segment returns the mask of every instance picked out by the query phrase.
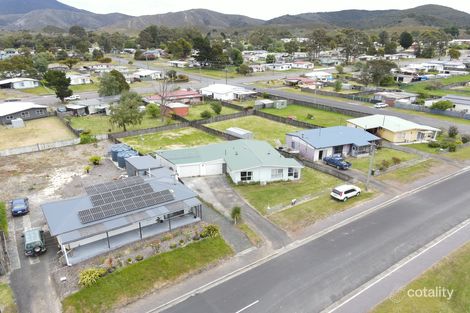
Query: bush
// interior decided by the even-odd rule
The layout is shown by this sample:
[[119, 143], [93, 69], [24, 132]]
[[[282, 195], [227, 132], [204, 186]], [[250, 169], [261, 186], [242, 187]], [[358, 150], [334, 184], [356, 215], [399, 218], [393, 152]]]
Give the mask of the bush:
[[177, 245], [176, 243], [172, 243], [172, 245], [171, 243], [169, 247], [171, 248], [169, 249], [174, 249], [178, 246]]
[[94, 165], [100, 165], [102, 158], [99, 156], [94, 155], [89, 158], [89, 162]]
[[220, 114], [222, 110], [222, 105], [218, 102], [212, 102], [210, 105], [212, 110], [213, 110], [215, 114], [220, 115]]
[[91, 172], [92, 167], [89, 165], [88, 165], [84, 167], [84, 172], [87, 174], [89, 174], [90, 170]]
[[314, 119], [314, 116], [312, 114], [308, 113], [307, 115], [307, 119], [312, 120]]
[[431, 141], [428, 143], [428, 147], [433, 148], [440, 148], [441, 146], [441, 144], [437, 141]]
[[456, 152], [457, 148], [457, 147], [456, 143], [449, 143], [448, 150], [450, 152]]
[[186, 75], [182, 74], [178, 74], [177, 76], [177, 80], [181, 82], [185, 82], [189, 81], [189, 77]]
[[173, 236], [171, 233], [167, 233], [169, 234], [164, 235], [161, 240], [162, 242], [170, 240], [174, 237]]
[[152, 103], [151, 103], [146, 106], [146, 113], [150, 115], [151, 117], [156, 118], [160, 115], [160, 109], [156, 104]]
[[448, 130], [448, 135], [450, 138], [454, 138], [458, 135], [459, 131], [457, 127], [455, 126], [450, 126]]
[[401, 159], [397, 157], [392, 157], [392, 161], [393, 165], [397, 165], [401, 163]]
[[103, 277], [107, 272], [107, 270], [103, 268], [89, 268], [84, 270], [79, 273], [79, 284], [83, 287], [88, 287], [96, 283], [97, 282], [99, 278]]
[[220, 230], [218, 226], [213, 224], [209, 224], [211, 225], [206, 225], [200, 235], [200, 237], [204, 238], [209, 237], [214, 238], [219, 236], [220, 234]]
[[80, 144], [85, 144], [96, 143], [97, 141], [97, 139], [93, 136], [85, 132], [80, 134]]
[[105, 57], [98, 60], [100, 63], [111, 63], [112, 61], [112, 59], [108, 57]]
[[383, 171], [384, 170], [388, 169], [390, 166], [390, 162], [387, 160], [382, 160], [381, 164], [380, 162], [379, 170]]
[[440, 100], [442, 101], [438, 101], [433, 104], [432, 105], [430, 108], [436, 110], [446, 111], [447, 110], [454, 107], [454, 105], [451, 101], [447, 100]]
[[212, 116], [211, 112], [207, 110], [206, 110], [202, 112], [201, 112], [200, 116], [202, 117], [200, 118], [207, 119], [212, 117]]
[[137, 261], [141, 261], [145, 258], [141, 255], [136, 255], [134, 259]]
[[270, 95], [268, 93], [264, 92], [263, 91], [262, 97], [265, 99], [269, 99], [270, 97]]
[[463, 144], [470, 142], [470, 135], [466, 134], [465, 134], [461, 136], [461, 140]]

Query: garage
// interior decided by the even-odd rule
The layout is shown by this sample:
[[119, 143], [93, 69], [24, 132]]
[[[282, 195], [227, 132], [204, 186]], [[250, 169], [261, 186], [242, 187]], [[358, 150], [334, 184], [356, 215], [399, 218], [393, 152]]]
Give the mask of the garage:
[[190, 177], [201, 176], [200, 163], [196, 163], [198, 164], [183, 165], [179, 165], [177, 166], [177, 170], [178, 176], [182, 178], [186, 177]]
[[180, 178], [189, 177], [204, 176], [219, 175], [223, 174], [223, 164], [224, 164], [222, 160], [215, 162], [204, 162], [191, 164], [177, 165], [177, 172]]

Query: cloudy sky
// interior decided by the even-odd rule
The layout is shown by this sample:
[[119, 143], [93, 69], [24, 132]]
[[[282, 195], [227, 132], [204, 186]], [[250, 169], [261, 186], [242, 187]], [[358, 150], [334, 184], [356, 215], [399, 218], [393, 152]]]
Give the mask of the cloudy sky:
[[[78, 8], [100, 13], [120, 12], [130, 15], [145, 15], [179, 11], [196, 8], [205, 8], [224, 13], [241, 14], [256, 18], [267, 19], [286, 14], [293, 14], [311, 12], [334, 11], [348, 9], [366, 9], [370, 10], [393, 9], [404, 9], [424, 4], [430, 4], [429, 0], [397, 0], [393, 1], [351, 0], [318, 1], [312, 0], [298, 0], [290, 2], [279, 0], [240, 0], [236, 1], [226, 0], [221, 0], [217, 1], [211, 0], [58, 0], [61, 2]], [[470, 13], [470, 1], [466, 0], [448, 0], [444, 1], [436, 1], [435, 4], [441, 4], [452, 8]]]

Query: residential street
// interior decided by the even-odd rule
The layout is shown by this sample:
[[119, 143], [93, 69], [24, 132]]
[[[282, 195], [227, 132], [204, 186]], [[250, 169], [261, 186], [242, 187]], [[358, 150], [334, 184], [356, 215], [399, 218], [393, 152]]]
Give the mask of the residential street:
[[165, 311], [168, 312], [215, 312], [291, 312], [317, 312], [322, 310], [442, 234], [470, 217], [467, 204], [470, 199], [467, 189], [470, 173], [466, 172], [404, 198], [278, 257], [200, 294], [194, 296]]

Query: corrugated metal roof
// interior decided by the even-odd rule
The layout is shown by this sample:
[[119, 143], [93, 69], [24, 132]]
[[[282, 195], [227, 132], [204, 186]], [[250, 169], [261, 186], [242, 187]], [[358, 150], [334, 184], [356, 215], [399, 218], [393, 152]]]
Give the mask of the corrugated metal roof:
[[128, 163], [132, 166], [138, 170], [154, 169], [162, 166], [160, 161], [148, 155], [144, 155], [146, 156], [139, 156], [128, 158], [126, 159], [126, 163]]
[[369, 116], [361, 117], [348, 120], [348, 122], [355, 125], [365, 129], [381, 128], [389, 130], [393, 132], [399, 132], [416, 129], [417, 130], [440, 131], [439, 129], [424, 125], [422, 125], [397, 117], [393, 116], [379, 115], [371, 115]]
[[0, 103], [0, 116], [4, 116], [31, 109], [47, 109], [47, 106], [41, 105], [36, 104], [32, 102], [23, 102], [16, 101], [12, 102], [6, 102]]

